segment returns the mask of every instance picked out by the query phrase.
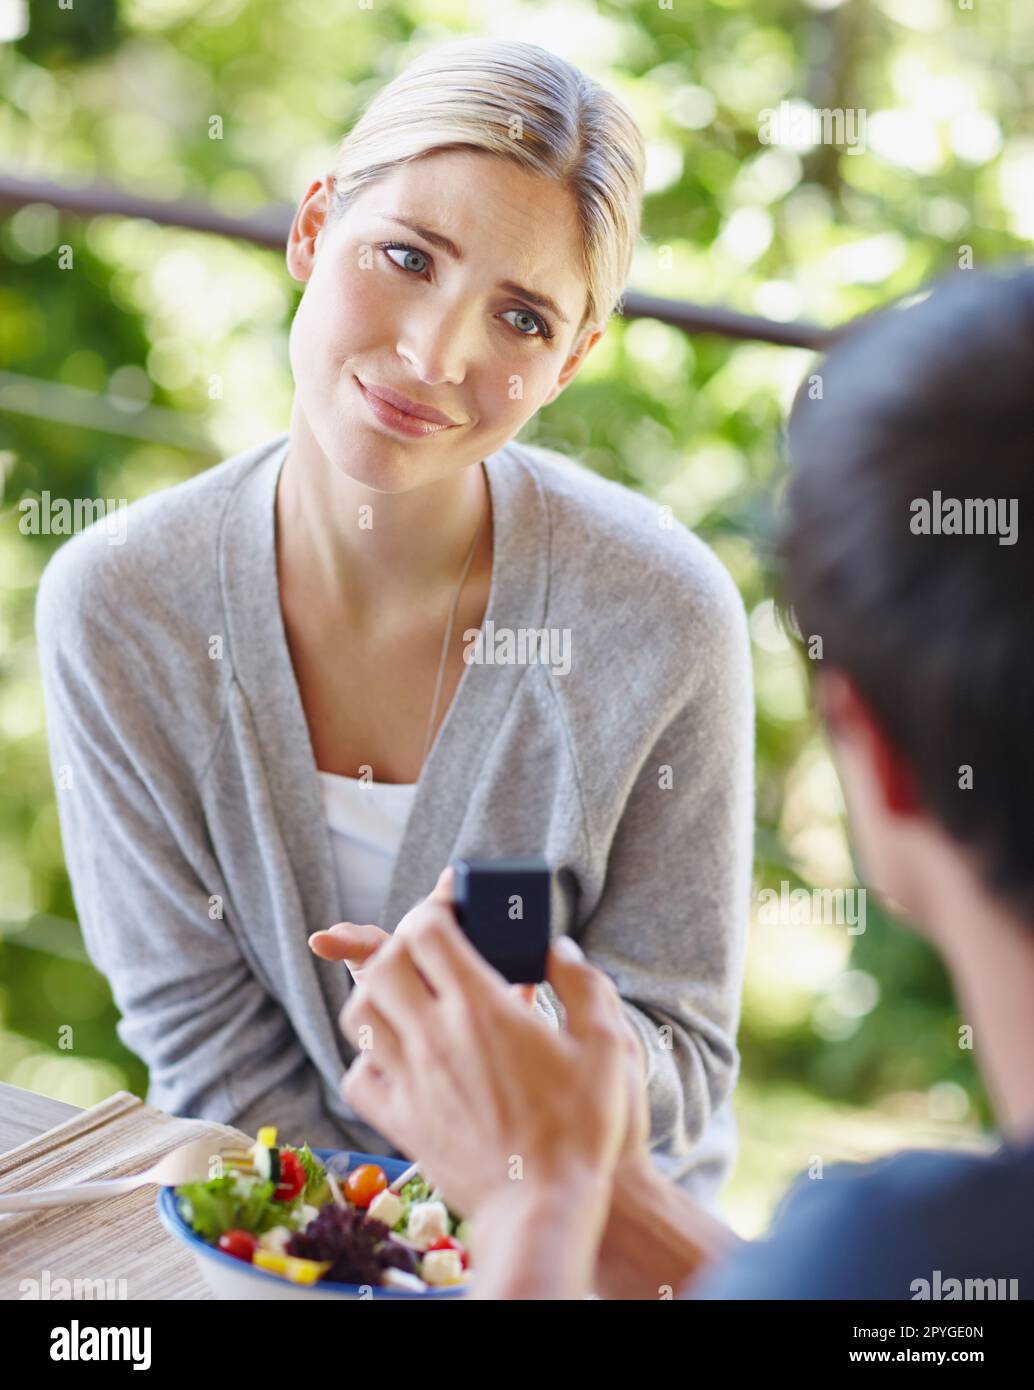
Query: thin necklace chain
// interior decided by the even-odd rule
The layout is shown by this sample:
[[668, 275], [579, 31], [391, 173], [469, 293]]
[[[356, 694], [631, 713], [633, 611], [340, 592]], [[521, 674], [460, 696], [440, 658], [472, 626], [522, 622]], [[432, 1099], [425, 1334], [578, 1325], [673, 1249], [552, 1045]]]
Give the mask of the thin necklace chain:
[[442, 645], [433, 699], [428, 724], [421, 764], [421, 772], [426, 761], [431, 744], [435, 718], [438, 709], [446, 662], [457, 606], [479, 541], [483, 530], [488, 510], [488, 486], [486, 477], [485, 482], [486, 496], [480, 522], [476, 533], [468, 551], [459, 582], [452, 600]]

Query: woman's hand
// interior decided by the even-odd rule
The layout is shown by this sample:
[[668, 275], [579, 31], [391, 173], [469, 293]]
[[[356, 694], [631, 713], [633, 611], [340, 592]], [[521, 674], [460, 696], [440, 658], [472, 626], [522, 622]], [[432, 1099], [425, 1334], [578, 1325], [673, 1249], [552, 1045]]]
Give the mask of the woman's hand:
[[348, 922], [340, 922], [328, 929], [316, 931], [309, 936], [308, 943], [312, 952], [324, 960], [345, 962], [356, 983], [362, 977], [363, 969], [379, 947], [391, 940], [391, 934], [372, 924], [361, 925]]
[[[308, 941], [310, 949], [322, 959], [344, 962], [357, 983], [362, 977], [364, 969], [378, 949], [392, 939], [392, 934], [373, 924], [363, 925], [343, 922], [311, 934]], [[451, 904], [453, 888], [453, 870], [450, 866], [443, 870], [429, 898], [423, 901], [438, 901]], [[530, 1006], [534, 1005], [537, 986], [530, 984], [513, 986], [514, 993]], [[397, 926], [395, 935], [404, 932], [421, 903], [403, 918]]]

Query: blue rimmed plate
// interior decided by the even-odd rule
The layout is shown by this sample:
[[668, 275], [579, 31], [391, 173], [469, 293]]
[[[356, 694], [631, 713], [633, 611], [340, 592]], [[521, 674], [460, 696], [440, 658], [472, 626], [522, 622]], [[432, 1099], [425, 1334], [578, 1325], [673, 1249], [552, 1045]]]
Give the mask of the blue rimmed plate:
[[[329, 1299], [362, 1300], [378, 1299], [399, 1300], [455, 1299], [464, 1297], [470, 1285], [412, 1291], [385, 1286], [338, 1283], [322, 1280], [312, 1285], [297, 1285], [282, 1277], [244, 1262], [211, 1245], [195, 1233], [180, 1214], [174, 1188], [162, 1187], [158, 1194], [157, 1209], [160, 1220], [171, 1236], [189, 1248], [206, 1283], [216, 1298], [227, 1300], [264, 1300]], [[340, 1179], [362, 1162], [377, 1164], [383, 1169], [390, 1184], [410, 1165], [404, 1160], [356, 1152], [313, 1148], [314, 1155]]]

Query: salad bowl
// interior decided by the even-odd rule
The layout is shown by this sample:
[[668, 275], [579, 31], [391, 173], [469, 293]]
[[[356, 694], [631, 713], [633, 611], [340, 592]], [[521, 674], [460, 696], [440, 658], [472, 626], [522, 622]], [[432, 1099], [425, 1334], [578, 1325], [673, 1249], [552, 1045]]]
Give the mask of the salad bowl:
[[[298, 1283], [219, 1248], [194, 1230], [187, 1218], [189, 1209], [175, 1187], [161, 1187], [157, 1199], [157, 1213], [165, 1229], [171, 1237], [189, 1249], [205, 1282], [215, 1298], [223, 1300], [403, 1300], [456, 1299], [465, 1297], [469, 1291], [469, 1283], [413, 1289], [380, 1284], [339, 1283], [322, 1278], [310, 1283]], [[374, 1165], [382, 1170], [390, 1185], [410, 1167], [405, 1160], [356, 1152], [314, 1148], [308, 1151], [331, 1173], [341, 1180], [359, 1165]]]

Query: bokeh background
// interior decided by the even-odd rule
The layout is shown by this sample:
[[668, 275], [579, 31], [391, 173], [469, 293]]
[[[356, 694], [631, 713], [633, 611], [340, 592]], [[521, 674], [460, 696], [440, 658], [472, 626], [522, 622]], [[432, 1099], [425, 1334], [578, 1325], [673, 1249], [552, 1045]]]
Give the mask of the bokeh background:
[[[648, 3], [404, 2], [361, 10], [350, 0], [78, 0], [74, 8], [0, 0], [0, 176], [94, 185], [245, 217], [297, 201], [367, 98], [421, 48], [457, 35], [502, 35], [541, 43], [582, 66], [622, 96], [642, 126], [650, 149], [643, 236], [629, 285], [654, 296], [736, 309], [772, 321], [839, 325], [887, 301], [916, 293], [936, 273], [1025, 254], [1034, 235], [1034, 8], [1020, 0], [676, 0], [670, 8]], [[85, 1106], [122, 1087], [144, 1094], [146, 1068], [119, 1043], [108, 985], [85, 958], [63, 861], [32, 631], [38, 575], [63, 536], [22, 534], [18, 503], [29, 496], [134, 499], [187, 477], [286, 428], [291, 391], [285, 338], [298, 295], [279, 254], [242, 241], [111, 214], [68, 216], [44, 201], [0, 206], [0, 731], [0, 1080]], [[656, 498], [705, 538], [735, 576], [750, 614], [757, 691], [758, 807], [755, 888], [850, 888], [855, 882], [838, 784], [809, 702], [807, 664], [777, 617], [770, 537], [784, 475], [779, 430], [793, 391], [817, 358], [805, 349], [698, 334], [645, 318], [615, 319], [575, 384], [522, 432]], [[743, 1235], [761, 1230], [787, 1180], [817, 1158], [868, 1157], [904, 1144], [986, 1144], [990, 1112], [943, 971], [929, 949], [868, 902], [866, 929], [760, 921], [756, 895], [742, 1027], [741, 1156], [725, 1205]], [[858, 153], [801, 138], [763, 143], [760, 114], [785, 102], [804, 115], [814, 108], [864, 111], [867, 147]], [[72, 247], [75, 268], [61, 269], [62, 247]]]

